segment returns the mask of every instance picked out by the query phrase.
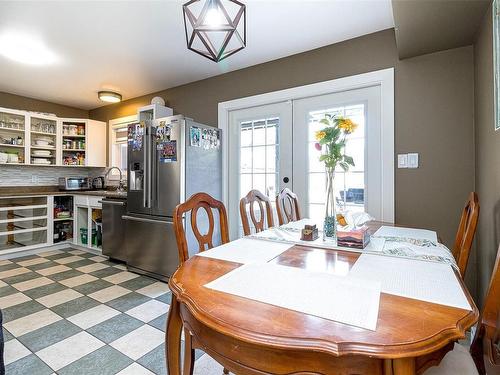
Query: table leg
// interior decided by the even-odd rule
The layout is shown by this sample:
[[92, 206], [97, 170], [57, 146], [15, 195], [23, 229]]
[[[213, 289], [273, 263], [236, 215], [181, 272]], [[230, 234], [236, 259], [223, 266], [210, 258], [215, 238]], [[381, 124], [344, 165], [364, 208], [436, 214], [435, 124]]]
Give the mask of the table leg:
[[180, 308], [178, 300], [176, 299], [175, 295], [172, 295], [172, 301], [169, 310], [166, 331], [166, 342], [165, 349], [166, 365], [169, 375], [181, 375], [180, 357], [181, 337], [182, 327], [183, 327], [180, 315]]
[[393, 374], [396, 375], [414, 375], [416, 374], [415, 363], [415, 358], [411, 357], [412, 358], [405, 358], [393, 359]]

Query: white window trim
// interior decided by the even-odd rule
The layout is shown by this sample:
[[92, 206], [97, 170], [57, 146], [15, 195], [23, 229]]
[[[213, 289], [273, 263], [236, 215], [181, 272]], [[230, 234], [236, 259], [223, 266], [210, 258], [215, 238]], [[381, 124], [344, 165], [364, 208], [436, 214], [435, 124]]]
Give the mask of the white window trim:
[[382, 221], [393, 223], [395, 215], [394, 180], [394, 68], [380, 70], [318, 83], [252, 96], [219, 103], [218, 108], [218, 126], [223, 132], [222, 140], [223, 178], [223, 202], [227, 207], [228, 201], [228, 170], [229, 166], [228, 157], [228, 140], [229, 112], [250, 107], [315, 96], [378, 85], [381, 89], [381, 100], [382, 146], [381, 164], [382, 176]]
[[[115, 119], [109, 120], [108, 125], [108, 138], [109, 142], [108, 147], [108, 167], [112, 167], [113, 154], [114, 136], [114, 129], [118, 127], [122, 124], [134, 122], [138, 121], [138, 115], [131, 115], [129, 116], [123, 117]], [[115, 174], [111, 173], [108, 177], [109, 180], [113, 180], [118, 181], [119, 177], [118, 173]]]

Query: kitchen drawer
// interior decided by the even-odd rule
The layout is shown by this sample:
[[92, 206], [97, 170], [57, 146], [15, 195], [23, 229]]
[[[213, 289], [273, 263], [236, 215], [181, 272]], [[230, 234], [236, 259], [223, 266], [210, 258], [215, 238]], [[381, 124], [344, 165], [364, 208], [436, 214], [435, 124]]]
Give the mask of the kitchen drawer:
[[98, 208], [102, 208], [102, 203], [99, 203], [102, 201], [103, 197], [101, 197], [89, 196], [88, 198], [89, 202], [89, 206]]

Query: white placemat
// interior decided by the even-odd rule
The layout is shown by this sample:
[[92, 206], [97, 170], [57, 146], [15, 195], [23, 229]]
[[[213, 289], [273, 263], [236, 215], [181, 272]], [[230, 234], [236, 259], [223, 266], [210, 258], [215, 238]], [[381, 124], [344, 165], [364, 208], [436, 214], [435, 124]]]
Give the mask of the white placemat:
[[336, 276], [328, 273], [311, 272], [303, 269], [270, 264], [246, 264], [205, 285], [205, 287], [226, 293], [254, 300], [335, 321], [375, 331], [378, 317], [380, 295], [380, 283]]
[[434, 231], [422, 229], [410, 228], [398, 227], [382, 226], [372, 235], [377, 237], [392, 238], [399, 238], [403, 240], [413, 239], [414, 240], [428, 241], [434, 244], [438, 243], [437, 233]]
[[248, 238], [242, 238], [228, 243], [200, 253], [195, 255], [205, 257], [245, 264], [254, 263], [266, 263], [293, 246], [292, 244], [259, 240]]
[[351, 269], [349, 276], [363, 279], [367, 281], [380, 282], [382, 292], [396, 295], [464, 309], [471, 311], [471, 307], [450, 265], [442, 263], [425, 262], [395, 257], [385, 257], [369, 254], [362, 254]]

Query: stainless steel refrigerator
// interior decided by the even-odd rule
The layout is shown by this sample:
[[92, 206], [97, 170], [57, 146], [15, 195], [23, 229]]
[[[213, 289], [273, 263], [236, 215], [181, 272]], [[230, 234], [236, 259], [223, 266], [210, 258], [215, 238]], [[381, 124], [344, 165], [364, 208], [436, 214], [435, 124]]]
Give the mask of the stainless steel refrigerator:
[[[173, 116], [164, 118], [128, 125], [128, 181], [127, 214], [122, 217], [126, 220], [126, 240], [127, 266], [130, 270], [166, 281], [178, 267], [179, 261], [175, 235], [173, 227], [173, 216], [175, 207], [197, 192], [205, 192], [220, 200], [222, 195], [222, 178], [221, 133], [220, 129], [197, 123], [183, 116]], [[186, 228], [190, 252], [194, 252], [197, 247], [189, 224]], [[218, 230], [214, 235], [216, 242], [221, 239]], [[201, 227], [208, 225], [201, 215]]]

